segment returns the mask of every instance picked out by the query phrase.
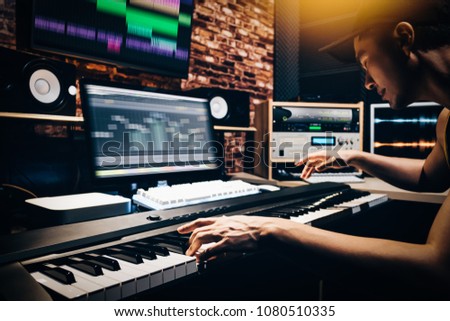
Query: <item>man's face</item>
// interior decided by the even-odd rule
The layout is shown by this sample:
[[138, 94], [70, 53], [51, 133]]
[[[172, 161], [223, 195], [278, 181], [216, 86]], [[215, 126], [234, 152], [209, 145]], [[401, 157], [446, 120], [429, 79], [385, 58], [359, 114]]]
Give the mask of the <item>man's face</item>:
[[356, 58], [366, 73], [365, 80], [365, 87], [370, 90], [376, 90], [381, 97], [383, 101], [387, 101], [393, 109], [400, 109], [405, 107], [414, 101], [413, 78], [407, 68], [407, 59], [400, 47], [396, 45], [393, 39], [384, 38], [385, 40], [374, 35], [366, 35], [362, 37], [357, 36], [354, 40], [354, 46]]

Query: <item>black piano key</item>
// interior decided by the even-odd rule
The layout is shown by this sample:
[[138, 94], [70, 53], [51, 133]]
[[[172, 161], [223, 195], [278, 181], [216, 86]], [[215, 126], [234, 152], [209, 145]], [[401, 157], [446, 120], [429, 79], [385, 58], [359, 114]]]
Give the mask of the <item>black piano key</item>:
[[92, 262], [85, 260], [87, 261], [79, 261], [71, 259], [69, 259], [70, 263], [68, 265], [78, 270], [93, 276], [96, 276], [103, 275], [103, 272], [101, 266], [97, 263]]
[[72, 272], [59, 267], [50, 268], [45, 266], [41, 272], [42, 273], [64, 284], [71, 284], [76, 282], [75, 278]]
[[157, 257], [156, 258], [156, 254], [154, 251], [141, 247], [129, 244], [119, 246], [122, 248], [130, 250], [135, 251], [140, 254], [143, 258], [151, 260], [155, 260]]
[[291, 215], [287, 213], [278, 213], [274, 214], [274, 216], [279, 218], [290, 219], [291, 217]]
[[105, 268], [112, 271], [117, 271], [121, 270], [119, 262], [117, 260], [104, 257], [101, 256], [96, 254], [86, 254], [81, 257], [92, 263], [100, 265], [103, 268]]
[[188, 243], [188, 239], [178, 237], [174, 236], [169, 236], [164, 234], [156, 237], [152, 237], [152, 242], [156, 245], [164, 247], [174, 252], [181, 253], [185, 253], [185, 252], [189, 246]]
[[169, 250], [165, 247], [164, 247], [147, 242], [141, 241], [140, 241], [133, 243], [141, 247], [143, 247], [149, 250], [153, 251], [157, 254], [161, 256], [169, 256], [170, 254]]
[[122, 260], [135, 264], [139, 264], [143, 263], [143, 260], [141, 255], [135, 251], [131, 250], [125, 250], [118, 248], [107, 248], [104, 252], [106, 255]]

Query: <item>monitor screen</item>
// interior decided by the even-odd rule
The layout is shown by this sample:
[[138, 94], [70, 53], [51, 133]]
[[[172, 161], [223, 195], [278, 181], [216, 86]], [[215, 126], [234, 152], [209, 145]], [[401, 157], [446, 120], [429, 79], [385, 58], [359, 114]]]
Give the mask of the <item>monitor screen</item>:
[[218, 151], [216, 143], [213, 139], [213, 134], [209, 111], [209, 104], [207, 100], [179, 95], [155, 92], [108, 83], [100, 83], [82, 79], [80, 88], [87, 135], [91, 151], [92, 168], [95, 179], [99, 180], [124, 178], [135, 182], [152, 177], [159, 180], [177, 176], [177, 181], [184, 175], [189, 176], [196, 175], [198, 181], [202, 174], [211, 173], [219, 168]]
[[[30, 20], [31, 26], [29, 40], [31, 49], [47, 51], [124, 66], [133, 67], [160, 74], [183, 78], [187, 77], [188, 71], [192, 24], [193, 0], [174, 0], [168, 1], [150, 0], [33, 0]], [[19, 7], [27, 4], [22, 4], [23, 0], [19, 2]]]
[[443, 107], [433, 102], [421, 102], [412, 104], [405, 109], [396, 111], [390, 108], [389, 104], [385, 103], [371, 105], [371, 138], [370, 145], [372, 153], [387, 156], [423, 159], [427, 157], [436, 143], [436, 129], [435, 129], [439, 114]]

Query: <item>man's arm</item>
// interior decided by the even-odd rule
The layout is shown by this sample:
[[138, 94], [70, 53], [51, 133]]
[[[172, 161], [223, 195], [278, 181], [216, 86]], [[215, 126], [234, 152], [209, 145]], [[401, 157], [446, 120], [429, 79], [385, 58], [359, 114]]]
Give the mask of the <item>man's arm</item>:
[[[190, 238], [190, 245], [186, 255], [194, 255], [198, 253], [199, 260], [206, 260], [222, 253], [235, 251], [245, 252], [261, 248], [270, 248], [279, 252], [288, 251], [292, 259], [306, 257], [303, 264], [324, 277], [334, 277], [341, 272], [347, 273], [364, 272], [368, 277], [367, 282], [373, 279], [382, 281], [387, 279], [417, 290], [429, 290], [450, 298], [450, 199], [448, 196], [437, 215], [425, 244], [417, 244], [388, 240], [354, 236], [324, 230], [283, 219], [247, 216], [237, 216], [201, 219], [187, 224], [177, 229], [181, 233], [193, 232]], [[202, 245], [216, 241], [203, 252], [197, 253]], [[339, 271], [339, 266], [345, 267]]]
[[328, 168], [339, 168], [343, 166], [352, 166], [360, 169], [391, 184], [401, 188], [416, 191], [426, 191], [439, 192], [444, 191], [449, 187], [450, 177], [450, 172], [445, 160], [443, 145], [444, 145], [445, 126], [450, 110], [444, 109], [440, 114], [436, 128], [437, 138], [437, 142], [432, 151], [426, 160], [388, 157], [359, 151], [340, 151], [331, 154], [324, 151], [314, 153], [299, 161], [296, 165], [305, 165], [302, 174], [302, 178], [307, 178], [315, 171], [322, 171]]

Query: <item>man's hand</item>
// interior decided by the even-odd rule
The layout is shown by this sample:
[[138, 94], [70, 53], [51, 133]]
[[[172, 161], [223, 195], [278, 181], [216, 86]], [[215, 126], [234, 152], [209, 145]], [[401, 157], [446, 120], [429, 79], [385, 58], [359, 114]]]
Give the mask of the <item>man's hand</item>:
[[225, 216], [221, 217], [217, 217], [198, 219], [192, 222], [186, 224], [178, 228], [179, 234], [186, 234], [192, 232], [189, 241], [190, 245], [185, 255], [196, 256], [198, 261], [205, 261], [216, 257], [227, 252], [246, 252], [256, 250], [264, 227], [272, 223], [274, 219], [273, 218], [250, 216], [234, 216], [228, 217]]
[[313, 153], [302, 159], [295, 164], [297, 166], [305, 165], [302, 171], [301, 178], [306, 179], [310, 177], [313, 172], [322, 172], [328, 169], [338, 169], [349, 166], [348, 161], [349, 154], [344, 151], [339, 152], [339, 154], [335, 152], [330, 153], [330, 151], [319, 151], [314, 153]]

